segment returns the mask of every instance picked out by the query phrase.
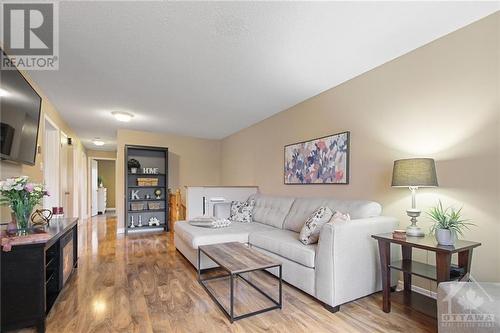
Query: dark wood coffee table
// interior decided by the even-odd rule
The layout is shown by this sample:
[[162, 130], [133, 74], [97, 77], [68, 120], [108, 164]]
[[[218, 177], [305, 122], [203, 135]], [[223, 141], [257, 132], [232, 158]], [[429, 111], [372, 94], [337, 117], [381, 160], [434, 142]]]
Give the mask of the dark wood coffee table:
[[[198, 266], [197, 268], [198, 280], [212, 299], [229, 319], [231, 322], [268, 311], [282, 308], [282, 263], [271, 258], [254, 249], [250, 248], [244, 244], [237, 242], [231, 242], [217, 244], [198, 246]], [[236, 316], [234, 314], [234, 281], [239, 278], [244, 281], [272, 302], [273, 306]], [[263, 270], [274, 267], [279, 267], [279, 300], [277, 301], [270, 296], [241, 274], [259, 270]], [[229, 277], [230, 281], [230, 305], [228, 310], [224, 307], [206, 285], [207, 281], [218, 279], [224, 279]], [[220, 266], [227, 274], [214, 276], [202, 279], [201, 274], [203, 270], [200, 269], [200, 259], [202, 254], [208, 257]]]

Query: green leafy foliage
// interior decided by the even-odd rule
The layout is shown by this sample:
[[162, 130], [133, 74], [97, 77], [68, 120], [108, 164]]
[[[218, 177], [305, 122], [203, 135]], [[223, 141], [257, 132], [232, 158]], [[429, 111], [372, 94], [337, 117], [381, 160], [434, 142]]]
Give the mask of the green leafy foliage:
[[472, 223], [471, 223], [466, 219], [462, 219], [462, 208], [456, 210], [452, 207], [444, 208], [441, 201], [439, 201], [437, 206], [431, 208], [427, 213], [428, 217], [435, 223], [431, 227], [430, 232], [433, 233], [438, 229], [446, 229], [451, 231], [456, 234], [463, 236], [463, 231], [471, 226], [476, 226]]

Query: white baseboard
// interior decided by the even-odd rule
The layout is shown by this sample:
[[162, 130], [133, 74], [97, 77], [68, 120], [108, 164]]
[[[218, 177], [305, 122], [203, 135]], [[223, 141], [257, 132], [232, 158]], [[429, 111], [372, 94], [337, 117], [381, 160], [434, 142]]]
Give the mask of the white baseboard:
[[[412, 291], [426, 296], [430, 297], [434, 299], [437, 299], [437, 293], [421, 287], [414, 285], [412, 285], [411, 288]], [[399, 280], [398, 281], [397, 290], [403, 290], [403, 281]]]

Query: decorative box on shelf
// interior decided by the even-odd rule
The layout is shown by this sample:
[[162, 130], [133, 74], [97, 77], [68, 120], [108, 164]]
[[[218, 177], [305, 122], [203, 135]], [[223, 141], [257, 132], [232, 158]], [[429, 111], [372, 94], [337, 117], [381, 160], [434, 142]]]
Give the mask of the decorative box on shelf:
[[150, 202], [146, 203], [148, 204], [148, 209], [151, 210], [157, 210], [161, 209], [161, 203], [159, 202]]
[[131, 210], [134, 211], [140, 211], [144, 210], [144, 203], [131, 203]]
[[137, 178], [137, 185], [140, 186], [158, 186], [158, 178]]

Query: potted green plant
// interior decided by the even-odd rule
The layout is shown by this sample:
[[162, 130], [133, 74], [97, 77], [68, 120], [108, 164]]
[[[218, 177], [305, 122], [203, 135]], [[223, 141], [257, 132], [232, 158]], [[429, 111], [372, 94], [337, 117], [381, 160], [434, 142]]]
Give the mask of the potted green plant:
[[128, 168], [130, 171], [130, 172], [134, 174], [138, 172], [137, 171], [141, 166], [138, 160], [134, 159], [129, 159], [128, 162]]
[[443, 208], [442, 202], [440, 200], [437, 206], [431, 208], [427, 214], [432, 221], [434, 222], [430, 229], [430, 233], [434, 233], [434, 234], [439, 245], [454, 245], [458, 234], [462, 236], [464, 229], [469, 229], [469, 226], [475, 225], [462, 218], [462, 208], [456, 210], [452, 207]]

